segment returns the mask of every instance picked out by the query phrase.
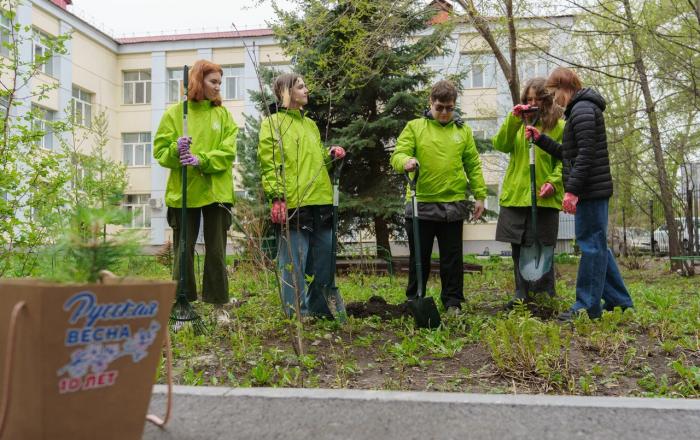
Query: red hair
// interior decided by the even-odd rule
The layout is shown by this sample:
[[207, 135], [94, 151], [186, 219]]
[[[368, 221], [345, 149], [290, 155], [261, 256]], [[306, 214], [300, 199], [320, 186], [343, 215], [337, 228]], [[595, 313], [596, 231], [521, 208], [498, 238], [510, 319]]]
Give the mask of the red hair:
[[[212, 72], [217, 72], [223, 76], [223, 71], [220, 65], [219, 65], [207, 60], [199, 60], [189, 69], [188, 100], [194, 101], [201, 101], [207, 99], [204, 92], [204, 78]], [[219, 106], [223, 103], [220, 95], [211, 101], [212, 106]]]
[[556, 67], [550, 74], [546, 82], [545, 87], [548, 88], [564, 89], [575, 92], [582, 88], [582, 83], [575, 71], [569, 68], [561, 67]]

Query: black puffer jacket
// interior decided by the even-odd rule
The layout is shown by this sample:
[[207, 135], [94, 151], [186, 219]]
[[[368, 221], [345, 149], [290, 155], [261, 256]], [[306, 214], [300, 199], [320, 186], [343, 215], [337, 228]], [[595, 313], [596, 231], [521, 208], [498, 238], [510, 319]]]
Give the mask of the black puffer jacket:
[[613, 191], [613, 185], [611, 176], [604, 118], [603, 113], [606, 106], [604, 98], [595, 90], [589, 88], [585, 88], [578, 91], [567, 106], [564, 113], [566, 120], [563, 136], [563, 141], [561, 145], [544, 134], [537, 140], [536, 144], [553, 156], [563, 160], [563, 178], [565, 191], [576, 195], [581, 199], [588, 199], [611, 198]]

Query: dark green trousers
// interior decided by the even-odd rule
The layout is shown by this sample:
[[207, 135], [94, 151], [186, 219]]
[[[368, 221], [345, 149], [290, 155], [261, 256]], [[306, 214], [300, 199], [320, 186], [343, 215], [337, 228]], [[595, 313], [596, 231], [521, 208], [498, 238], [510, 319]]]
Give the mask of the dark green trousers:
[[[187, 240], [185, 254], [186, 261], [187, 279], [185, 290], [189, 301], [197, 301], [197, 296], [194, 263], [194, 249], [200, 226], [200, 218], [203, 219], [203, 231], [205, 246], [205, 256], [203, 276], [202, 298], [204, 302], [215, 304], [224, 304], [229, 301], [227, 272], [225, 259], [226, 251], [227, 232], [232, 222], [230, 211], [231, 205], [225, 203], [226, 208], [219, 204], [212, 204], [198, 208], [187, 208]], [[174, 261], [173, 280], [179, 280], [181, 209], [169, 207], [167, 213], [168, 223], [173, 230], [173, 239]]]

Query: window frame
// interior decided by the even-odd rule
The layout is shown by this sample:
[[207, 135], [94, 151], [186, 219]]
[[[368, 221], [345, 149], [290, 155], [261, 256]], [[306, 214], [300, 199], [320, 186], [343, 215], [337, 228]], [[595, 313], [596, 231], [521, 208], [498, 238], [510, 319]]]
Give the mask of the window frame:
[[[51, 37], [44, 32], [36, 28], [33, 29], [32, 54], [32, 59], [35, 63], [36, 61], [37, 46], [41, 48], [43, 55], [50, 53], [49, 47], [40, 40], [45, 39], [50, 39]], [[45, 74], [53, 77], [54, 73], [53, 54], [46, 60], [46, 62], [40, 65], [39, 71]]]
[[[168, 92], [167, 101], [169, 103], [177, 103], [182, 100], [183, 80], [183, 68], [167, 68], [167, 94]], [[174, 83], [176, 83], [177, 95], [176, 99], [173, 99], [172, 95]], [[177, 77], [173, 77], [172, 73], [175, 73]]]
[[41, 139], [37, 141], [38, 146], [46, 150], [54, 150], [53, 139], [53, 131], [50, 122], [56, 120], [56, 112], [46, 108], [45, 108], [32, 103], [32, 111], [37, 112], [38, 111], [42, 113], [42, 118], [33, 118], [33, 129], [38, 129], [44, 131], [44, 134]]
[[[150, 229], [152, 224], [152, 216], [149, 201], [151, 197], [151, 193], [136, 193], [134, 194], [125, 194], [122, 203], [122, 209], [131, 214], [129, 221], [121, 226], [125, 228], [130, 229]], [[136, 212], [140, 211], [140, 221], [138, 221]], [[129, 197], [136, 197], [136, 200], [130, 201]]]
[[12, 32], [12, 21], [7, 17], [0, 11], [0, 56], [9, 58], [10, 54], [10, 49], [1, 43], [7, 42], [9, 45]]
[[[71, 107], [71, 114], [74, 123], [88, 128], [91, 127], [92, 117], [92, 107], [95, 94], [78, 86], [74, 85], [72, 86]], [[80, 103], [81, 113], [80, 121], [76, 120], [76, 105]], [[86, 114], [85, 109], [89, 110], [88, 114], [89, 118], [85, 119]], [[90, 101], [85, 100], [86, 96]], [[78, 95], [76, 98], [76, 92]]]
[[[129, 168], [138, 168], [149, 167], [151, 166], [152, 146], [152, 137], [151, 132], [124, 132], [122, 135], [122, 164]], [[137, 148], [141, 146], [141, 154], [143, 163], [137, 163]], [[127, 135], [138, 135], [138, 141], [127, 141]], [[130, 150], [130, 163], [126, 162], [127, 148], [128, 146]]]
[[[123, 105], [147, 105], [151, 104], [152, 94], [152, 77], [150, 69], [142, 69], [138, 70], [130, 70], [122, 71], [122, 101]], [[138, 92], [139, 86], [142, 86], [142, 95], [143, 101], [137, 101]], [[126, 76], [130, 74], [138, 74], [138, 79], [128, 80]], [[127, 89], [131, 89], [129, 93], [131, 102], [127, 102]], [[143, 74], [147, 76], [147, 78], [142, 78]]]
[[[472, 63], [471, 67], [470, 76], [470, 88], [474, 89], [481, 88], [485, 88], [485, 71], [486, 63]], [[475, 85], [475, 72], [477, 67], [481, 68], [480, 69], [481, 85]]]
[[[222, 87], [221, 94], [223, 100], [245, 100], [244, 81], [244, 66], [236, 65], [228, 65], [226, 66], [222, 66], [223, 73], [222, 78]], [[229, 96], [229, 90], [227, 83], [229, 78], [235, 79], [235, 92], [233, 96]]]

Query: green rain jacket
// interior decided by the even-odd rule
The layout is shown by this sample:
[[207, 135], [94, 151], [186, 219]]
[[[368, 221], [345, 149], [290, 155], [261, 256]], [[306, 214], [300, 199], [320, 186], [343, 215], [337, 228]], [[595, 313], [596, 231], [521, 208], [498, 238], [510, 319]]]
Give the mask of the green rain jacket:
[[[329, 151], [323, 146], [317, 124], [298, 110], [281, 108], [262, 121], [259, 134], [258, 154], [261, 170], [263, 188], [268, 199], [284, 199], [288, 209], [314, 205], [332, 205], [332, 188], [328, 170], [330, 163]], [[280, 139], [284, 151], [283, 164], [280, 147]], [[284, 164], [284, 173], [281, 172]]]
[[416, 192], [418, 202], [454, 202], [466, 200], [468, 185], [475, 199], [482, 200], [486, 198], [487, 191], [482, 172], [481, 162], [472, 133], [471, 129], [460, 120], [453, 120], [444, 126], [430, 116], [426, 116], [408, 122], [398, 139], [390, 160], [392, 166], [398, 173], [404, 173], [404, 165], [411, 158], [416, 158], [421, 166]]
[[[236, 155], [236, 144], [238, 128], [228, 110], [222, 106], [211, 106], [210, 100], [188, 101], [188, 136], [192, 137], [191, 151], [200, 161], [199, 167], [189, 167], [187, 175], [187, 206], [192, 208], [205, 206], [215, 203], [234, 203], [234, 190], [232, 165]], [[153, 143], [153, 155], [161, 166], [171, 169], [166, 188], [166, 206], [177, 208], [182, 207], [182, 184], [181, 167], [177, 144], [177, 139], [183, 135], [183, 104], [179, 103], [168, 108], [162, 118]]]
[[[529, 146], [524, 134], [524, 127], [521, 119], [509, 113], [496, 136], [491, 139], [495, 149], [510, 155], [509, 163], [502, 186], [502, 190], [499, 200], [500, 206], [513, 207], [531, 207], [529, 158]], [[537, 193], [545, 182], [551, 183], [555, 188], [555, 194], [546, 198], [537, 197], [537, 206], [542, 207], [561, 209], [563, 195], [562, 162], [536, 146], [535, 151], [536, 168], [536, 187]], [[560, 119], [555, 127], [544, 133], [561, 144], [565, 121]], [[543, 126], [539, 123], [535, 126], [541, 131]]]

